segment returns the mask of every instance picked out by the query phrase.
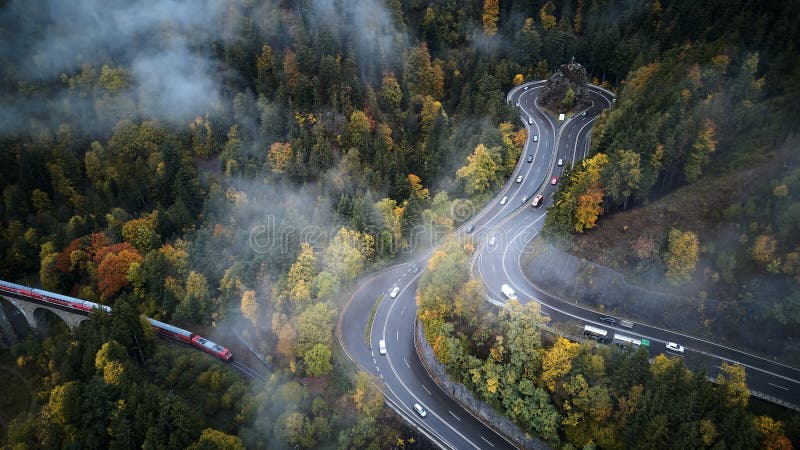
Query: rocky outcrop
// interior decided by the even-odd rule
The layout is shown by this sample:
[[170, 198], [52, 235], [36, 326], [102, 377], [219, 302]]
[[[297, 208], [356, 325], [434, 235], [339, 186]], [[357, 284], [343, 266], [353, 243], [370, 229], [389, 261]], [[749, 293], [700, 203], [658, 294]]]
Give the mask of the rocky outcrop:
[[586, 71], [582, 65], [574, 61], [562, 65], [548, 80], [542, 90], [540, 101], [542, 105], [551, 110], [560, 113], [566, 113], [570, 111], [579, 111], [588, 108], [591, 104], [587, 85], [588, 81], [588, 77]]

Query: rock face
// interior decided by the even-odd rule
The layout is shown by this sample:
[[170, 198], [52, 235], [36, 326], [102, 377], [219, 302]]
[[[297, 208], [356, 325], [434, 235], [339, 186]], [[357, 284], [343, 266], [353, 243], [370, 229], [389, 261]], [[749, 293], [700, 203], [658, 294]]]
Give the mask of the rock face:
[[[560, 113], [565, 113], [571, 111], [579, 111], [583, 109], [588, 108], [591, 104], [589, 97], [587, 85], [588, 79], [586, 71], [582, 65], [573, 61], [563, 65], [552, 75], [543, 88], [540, 100], [545, 107], [553, 111]], [[568, 94], [571, 89], [572, 95]]]

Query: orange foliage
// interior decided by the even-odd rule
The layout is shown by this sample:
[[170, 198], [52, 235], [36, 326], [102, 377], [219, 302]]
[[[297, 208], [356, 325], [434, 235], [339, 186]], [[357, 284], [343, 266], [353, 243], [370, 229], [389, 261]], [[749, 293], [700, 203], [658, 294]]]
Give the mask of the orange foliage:
[[98, 286], [103, 298], [108, 298], [116, 294], [120, 290], [129, 284], [127, 273], [132, 263], [142, 261], [141, 253], [128, 243], [122, 243], [105, 247], [98, 252], [95, 259], [100, 261], [97, 269], [98, 279]]
[[83, 243], [82, 243], [80, 238], [76, 238], [60, 253], [57, 255], [55, 265], [57, 270], [63, 273], [69, 273], [71, 270], [71, 255], [74, 251], [79, 250], [83, 247]]

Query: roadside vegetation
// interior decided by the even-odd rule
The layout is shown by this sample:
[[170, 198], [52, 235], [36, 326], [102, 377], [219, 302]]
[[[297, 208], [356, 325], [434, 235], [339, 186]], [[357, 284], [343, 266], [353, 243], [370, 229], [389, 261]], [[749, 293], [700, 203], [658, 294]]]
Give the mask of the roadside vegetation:
[[417, 299], [420, 321], [437, 360], [444, 365], [452, 379], [465, 385], [478, 398], [513, 420], [524, 430], [545, 440], [556, 448], [648, 449], [659, 448], [791, 448], [800, 436], [800, 417], [792, 415], [787, 423], [750, 412], [744, 367], [725, 364], [713, 385], [703, 372], [691, 372], [684, 366], [682, 358], [657, 354], [651, 364], [646, 348], [625, 349], [588, 342], [574, 342], [541, 329], [548, 321], [535, 301], [522, 305], [511, 300], [500, 310], [484, 301], [481, 282], [470, 279], [469, 264], [472, 248], [469, 242], [452, 241], [434, 253], [420, 282]]
[[[774, 9], [752, 2], [709, 23], [703, 14], [689, 13], [680, 4], [662, 5], [657, 2], [635, 22], [646, 35], [638, 36], [643, 47], [660, 49], [657, 58], [640, 53], [640, 63], [625, 76], [613, 109], [600, 116], [593, 129], [590, 156], [561, 178], [553, 207], [549, 209], [543, 233], [550, 242], [579, 257], [620, 272], [626, 280], [647, 289], [684, 297], [698, 315], [708, 318], [704, 333], [774, 356], [789, 357], [794, 365], [800, 358], [797, 348], [800, 296], [800, 194], [798, 181], [797, 116], [800, 59], [793, 49], [800, 41], [800, 35], [787, 19], [786, 12], [799, 13], [796, 4]], [[765, 332], [738, 337], [725, 331], [743, 324]], [[633, 300], [626, 313], [635, 316], [637, 305]], [[673, 39], [680, 29], [684, 40]]]
[[[773, 43], [771, 28], [790, 37], [791, 4], [779, 18], [755, 1], [740, 8], [766, 20], [738, 16], [718, 22], [693, 13], [694, 4], [607, 0], [588, 2], [409, 1], [321, 2], [200, 1], [195, 4], [168, 3], [176, 9], [162, 18], [163, 2], [136, 0], [126, 7], [87, 0], [70, 3], [36, 0], [0, 6], [0, 32], [10, 40], [0, 53], [0, 192], [0, 277], [114, 306], [128, 319], [101, 318], [78, 331], [27, 339], [10, 350], [16, 366], [33, 371], [38, 410], [13, 419], [5, 445], [14, 447], [155, 448], [295, 448], [380, 448], [413, 445], [362, 375], [354, 375], [335, 347], [332, 328], [347, 290], [362, 274], [393, 261], [399, 253], [425, 247], [469, 218], [511, 174], [527, 135], [514, 108], [504, 103], [508, 89], [527, 80], [546, 78], [553, 68], [575, 55], [598, 85], [650, 79], [648, 64], [662, 58], [677, 58], [686, 39], [701, 39], [695, 31], [709, 25], [709, 36], [736, 36], [749, 42], [761, 36]], [[745, 93], [755, 111], [794, 106], [791, 83], [773, 84], [773, 73], [790, 75], [792, 55], [747, 47], [748, 54], [716, 46], [704, 52], [687, 43], [690, 60], [700, 65], [700, 87], [688, 86], [687, 112], [701, 111], [718, 75], [742, 75], [731, 95]], [[274, 372], [265, 384], [246, 384], [230, 368], [184, 348], [161, 348], [137, 320], [142, 314], [192, 329], [206, 329], [225, 344], [243, 337], [265, 355]], [[702, 122], [688, 130], [698, 176], [708, 172], [707, 152], [724, 147], [725, 121]], [[752, 231], [762, 261], [773, 246], [765, 226]], [[624, 119], [609, 117], [601, 128], [609, 139], [622, 132]], [[762, 103], [775, 92], [785, 93], [783, 103]], [[706, 70], [707, 55], [728, 55]], [[776, 250], [781, 267], [794, 259]], [[793, 183], [787, 180], [784, 198], [791, 198]], [[672, 133], [668, 120], [656, 134]], [[729, 23], [747, 24], [745, 29], [723, 28]], [[726, 2], [702, 11], [727, 10]]]

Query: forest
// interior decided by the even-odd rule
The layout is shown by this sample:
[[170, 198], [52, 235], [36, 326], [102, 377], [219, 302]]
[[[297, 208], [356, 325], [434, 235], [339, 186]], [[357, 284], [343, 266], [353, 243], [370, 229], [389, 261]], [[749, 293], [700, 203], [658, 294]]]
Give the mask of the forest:
[[[513, 108], [505, 104], [505, 93], [521, 81], [545, 78], [572, 55], [589, 69], [593, 82], [620, 91], [619, 109], [600, 120], [593, 143], [595, 154], [608, 153], [608, 167], [660, 162], [636, 181], [621, 179], [612, 191], [604, 168], [581, 183], [578, 171], [565, 182], [564, 196], [573, 184], [602, 189], [607, 212], [631, 208], [703, 179], [705, 173], [732, 171], [765, 158], [796, 128], [780, 119], [764, 124], [765, 110], [786, 118], [797, 106], [796, 3], [589, 0], [503, 1], [296, 0], [102, 1], [0, 1], [0, 32], [7, 40], [0, 50], [0, 278], [114, 306], [114, 317], [94, 317], [75, 332], [51, 323], [47, 337], [30, 334], [0, 353], [1, 366], [31, 381], [30, 409], [0, 416], [0, 444], [12, 448], [411, 448], [421, 444], [383, 405], [381, 394], [364, 374], [355, 373], [334, 341], [333, 326], [348, 289], [357, 278], [452, 231], [491, 197], [510, 175], [527, 135]], [[715, 441], [741, 423], [742, 442], [786, 442], [796, 427], [766, 418], [752, 421], [732, 380], [730, 392], [711, 388], [670, 360], [647, 369], [634, 357], [595, 354], [587, 348], [567, 346], [566, 353], [595, 361], [594, 370], [577, 360], [548, 384], [526, 383], [526, 395], [535, 397], [548, 417], [535, 419], [508, 414], [550, 442], [577, 443], [592, 435], [603, 446], [623, 446], [643, 430], [663, 440], [673, 415], [650, 397], [661, 391], [632, 392], [670, 376], [672, 388], [697, 385], [696, 433], [685, 438]], [[251, 382], [208, 357], [158, 340], [139, 318], [143, 315], [227, 338], [241, 337], [267, 356], [271, 371], [266, 382]], [[754, 198], [739, 205], [756, 225], [747, 235], [765, 249], [764, 269], [777, 276], [796, 273], [796, 233], [757, 209]], [[590, 391], [609, 400], [608, 414], [621, 414], [602, 429], [577, 406], [569, 425], [559, 424], [562, 402]], [[636, 395], [653, 404], [645, 422], [626, 428], [618, 401]], [[787, 173], [782, 187], [770, 185], [776, 211], [794, 211], [795, 177]], [[613, 358], [629, 358], [638, 378], [603, 384]], [[486, 335], [483, 342], [461, 343], [479, 358], [497, 343]], [[533, 327], [540, 320], [533, 311], [500, 312], [517, 318]], [[712, 403], [720, 397], [741, 413], [722, 417]], [[553, 210], [548, 217], [562, 217], [561, 230], [574, 226], [568, 214]], [[548, 361], [549, 344], [537, 344], [536, 360]], [[468, 303], [458, 320], [485, 306]], [[514, 334], [492, 320], [494, 335]], [[797, 300], [781, 306], [798, 316]], [[734, 107], [744, 113], [729, 116], [719, 111]], [[509, 354], [497, 349], [496, 368]], [[485, 399], [503, 409], [500, 396]]]
[[474, 247], [471, 242], [453, 239], [433, 254], [420, 284], [417, 301], [426, 339], [431, 343], [436, 359], [445, 366], [451, 378], [465, 385], [480, 399], [512, 419], [525, 431], [544, 440], [553, 448], [663, 449], [710, 448], [792, 448], [800, 435], [800, 416], [792, 414], [785, 423], [767, 415], [758, 415], [748, 408], [750, 399], [744, 367], [724, 363], [714, 385], [703, 371], [691, 372], [684, 365], [682, 358], [656, 355], [651, 362], [646, 346], [636, 349], [596, 344], [592, 340], [578, 342], [564, 338], [566, 325], [554, 332], [536, 301], [522, 305], [514, 299], [499, 311], [486, 302], [481, 282], [471, 277], [469, 263]]

